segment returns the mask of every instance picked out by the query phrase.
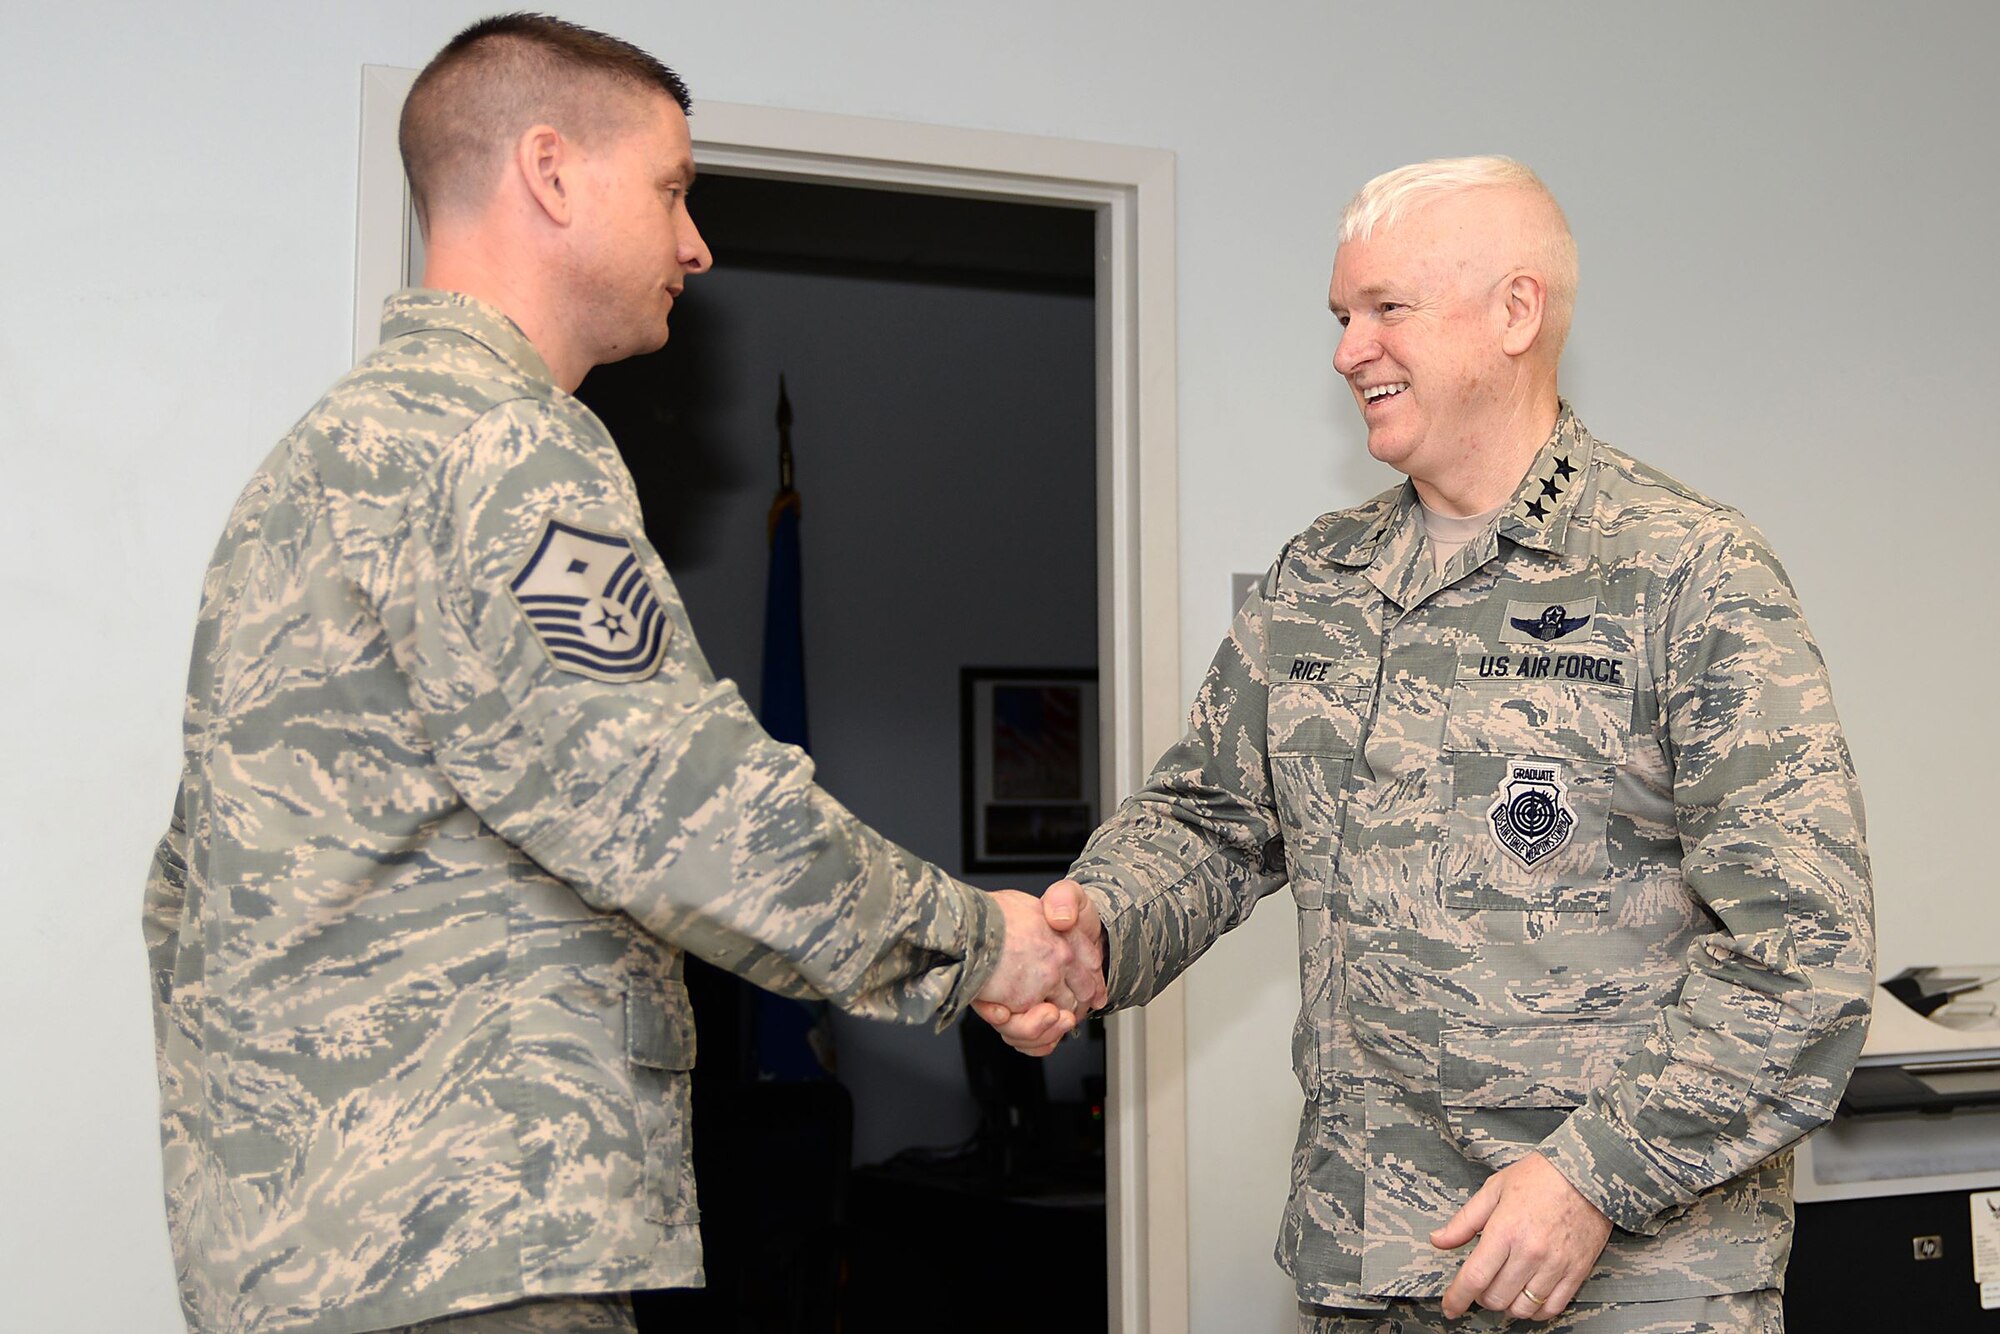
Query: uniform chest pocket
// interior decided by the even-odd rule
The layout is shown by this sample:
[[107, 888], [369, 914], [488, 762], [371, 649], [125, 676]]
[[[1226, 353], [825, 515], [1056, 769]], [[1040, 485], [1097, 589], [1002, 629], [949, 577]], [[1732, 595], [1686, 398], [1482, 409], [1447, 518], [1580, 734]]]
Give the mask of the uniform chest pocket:
[[1284, 680], [1272, 686], [1268, 695], [1266, 751], [1270, 766], [1275, 802], [1296, 890], [1301, 879], [1326, 887], [1337, 860], [1348, 782], [1371, 693], [1369, 683]]
[[1581, 651], [1462, 656], [1449, 699], [1445, 744], [1453, 784], [1440, 883], [1445, 905], [1460, 909], [1601, 912], [1610, 893], [1607, 831], [1615, 772], [1628, 753], [1634, 700], [1632, 660]]

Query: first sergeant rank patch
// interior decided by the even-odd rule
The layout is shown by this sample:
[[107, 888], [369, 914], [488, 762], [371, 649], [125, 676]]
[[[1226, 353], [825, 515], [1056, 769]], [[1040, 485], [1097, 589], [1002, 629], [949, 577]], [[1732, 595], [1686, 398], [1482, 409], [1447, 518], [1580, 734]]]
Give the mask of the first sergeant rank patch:
[[1570, 841], [1575, 825], [1575, 815], [1557, 767], [1540, 760], [1510, 761], [1502, 792], [1490, 808], [1487, 815], [1496, 841], [1529, 870]]
[[606, 682], [638, 681], [652, 676], [661, 664], [672, 627], [629, 538], [596, 532], [549, 518], [531, 555], [509, 584], [509, 590], [555, 667]]

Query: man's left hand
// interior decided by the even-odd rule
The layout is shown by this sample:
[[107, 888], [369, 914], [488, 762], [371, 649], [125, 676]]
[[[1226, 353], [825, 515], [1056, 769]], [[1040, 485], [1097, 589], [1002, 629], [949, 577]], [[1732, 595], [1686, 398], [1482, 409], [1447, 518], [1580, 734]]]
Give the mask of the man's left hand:
[[1444, 1314], [1455, 1319], [1476, 1304], [1524, 1320], [1550, 1320], [1562, 1312], [1586, 1279], [1609, 1238], [1612, 1224], [1540, 1153], [1533, 1153], [1493, 1175], [1446, 1225], [1431, 1234], [1432, 1244], [1442, 1250], [1458, 1249], [1477, 1236], [1480, 1240], [1443, 1295]]

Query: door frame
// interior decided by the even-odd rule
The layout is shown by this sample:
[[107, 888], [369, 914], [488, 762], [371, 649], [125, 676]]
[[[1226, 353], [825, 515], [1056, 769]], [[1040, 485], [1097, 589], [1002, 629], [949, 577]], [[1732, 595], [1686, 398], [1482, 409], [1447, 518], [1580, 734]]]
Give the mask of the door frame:
[[[1096, 215], [1095, 266], [1100, 724], [1104, 810], [1140, 784], [1150, 764], [1181, 731], [1177, 455], [1175, 159], [1170, 151], [721, 102], [700, 102], [689, 122], [698, 166], [736, 174], [1085, 208]], [[1108, 1054], [1107, 1237], [1112, 1328], [1120, 1334], [1185, 1334], [1189, 1319], [1184, 1008], [1181, 989], [1173, 987], [1146, 1007], [1110, 1017]], [[413, 281], [414, 221], [396, 142], [396, 127], [415, 70], [367, 65], [363, 73], [353, 352], [357, 360], [375, 346], [382, 299]]]

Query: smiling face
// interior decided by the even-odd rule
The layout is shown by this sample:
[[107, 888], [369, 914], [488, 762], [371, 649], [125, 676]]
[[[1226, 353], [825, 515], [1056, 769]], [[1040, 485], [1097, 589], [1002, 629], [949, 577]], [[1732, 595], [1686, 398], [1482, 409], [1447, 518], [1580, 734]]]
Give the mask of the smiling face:
[[659, 349], [668, 338], [668, 317], [688, 275], [708, 269], [712, 258], [689, 212], [687, 200], [695, 172], [686, 117], [668, 96], [648, 94], [632, 124], [595, 145], [569, 174], [581, 223], [571, 256], [576, 304], [573, 314], [585, 327], [595, 365]]
[[1328, 303], [1344, 329], [1334, 360], [1335, 369], [1348, 381], [1368, 429], [1370, 455], [1419, 480], [1432, 481], [1454, 469], [1507, 424], [1515, 369], [1502, 344], [1507, 330], [1506, 269], [1480, 219], [1477, 195], [1437, 200], [1368, 238], [1346, 241], [1336, 255]]

